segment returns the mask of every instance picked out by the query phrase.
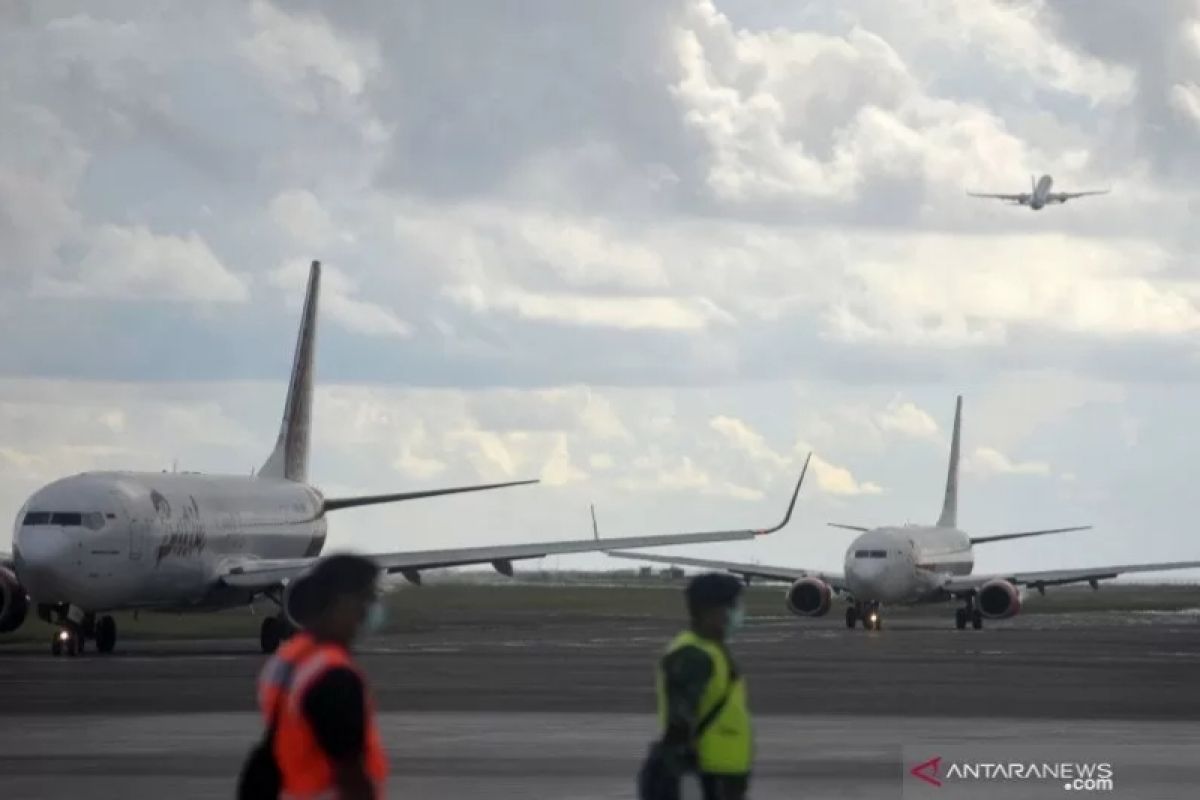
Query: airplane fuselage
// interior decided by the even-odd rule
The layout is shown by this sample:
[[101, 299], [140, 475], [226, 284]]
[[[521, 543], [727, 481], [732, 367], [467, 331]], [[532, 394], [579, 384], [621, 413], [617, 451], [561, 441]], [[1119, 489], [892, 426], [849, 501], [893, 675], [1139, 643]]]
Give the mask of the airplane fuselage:
[[1037, 182], [1030, 197], [1029, 204], [1032, 210], [1040, 210], [1046, 206], [1053, 183], [1053, 178], [1049, 175], [1043, 175]]
[[974, 565], [973, 551], [969, 537], [958, 529], [927, 526], [877, 527], [853, 539], [845, 554], [844, 571], [846, 585], [856, 601], [892, 604], [911, 604], [945, 599], [940, 589], [944, 576], [970, 574]]
[[292, 558], [319, 554], [327, 533], [320, 492], [303, 483], [281, 479], [187, 473], [90, 472], [51, 482], [30, 497], [17, 516], [13, 537], [15, 570], [35, 605], [70, 605], [91, 612], [137, 608], [204, 609], [242, 605], [251, 599], [245, 592], [224, 589], [217, 579], [230, 560]]

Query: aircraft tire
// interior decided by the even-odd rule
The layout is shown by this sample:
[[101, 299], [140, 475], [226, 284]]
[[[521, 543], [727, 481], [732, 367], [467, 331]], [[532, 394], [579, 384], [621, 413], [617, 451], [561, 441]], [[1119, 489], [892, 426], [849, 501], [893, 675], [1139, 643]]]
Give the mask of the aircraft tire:
[[846, 610], [845, 620], [847, 628], [851, 629], [855, 628], [858, 620], [858, 612], [856, 606], [849, 606]]
[[113, 652], [117, 639], [117, 627], [114, 619], [110, 616], [103, 616], [97, 621], [95, 638], [98, 652], [105, 654]]
[[274, 653], [285, 638], [284, 633], [283, 626], [279, 619], [275, 617], [268, 617], [263, 620], [260, 632], [260, 645], [263, 653], [270, 654]]
[[964, 630], [966, 627], [968, 619], [968, 615], [965, 608], [958, 608], [955, 612], [955, 627], [959, 630]]
[[977, 609], [973, 612], [971, 621], [973, 629], [980, 630], [983, 626], [983, 616], [980, 610]]

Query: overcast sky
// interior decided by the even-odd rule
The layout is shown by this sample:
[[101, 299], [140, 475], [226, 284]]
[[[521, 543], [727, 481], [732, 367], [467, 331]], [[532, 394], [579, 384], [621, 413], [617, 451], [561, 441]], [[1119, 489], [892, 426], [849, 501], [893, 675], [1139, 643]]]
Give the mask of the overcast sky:
[[[823, 523], [933, 522], [940, 502], [955, 393], [966, 395], [960, 523], [974, 533], [1095, 522], [1093, 533], [993, 545], [980, 555], [979, 570], [1200, 558], [1195, 499], [1200, 449], [1200, 1], [1020, 2], [980, 0], [801, 2], [680, 0], [580, 2], [97, 2], [15, 2], [0, 7], [0, 514], [14, 516], [27, 494], [58, 476], [100, 467], [248, 472], [265, 458], [276, 434], [308, 260], [324, 261], [313, 479], [330, 495], [540, 476], [540, 487], [337, 514], [330, 544], [388, 550], [586, 537], [592, 500], [609, 535], [772, 523], [807, 451], [819, 459], [792, 527], [766, 541], [690, 549], [696, 554], [836, 569], [850, 536]], [[1112, 188], [1114, 193], [1036, 212], [964, 196], [967, 190], [1020, 192], [1044, 172], [1063, 190]], [[600, 556], [561, 558], [563, 568], [613, 565]]]

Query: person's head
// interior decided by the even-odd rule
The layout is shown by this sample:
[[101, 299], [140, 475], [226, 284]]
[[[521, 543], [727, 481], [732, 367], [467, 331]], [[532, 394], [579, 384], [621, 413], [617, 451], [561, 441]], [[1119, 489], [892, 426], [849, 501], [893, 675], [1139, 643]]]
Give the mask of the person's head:
[[711, 639], [724, 640], [741, 624], [743, 617], [741, 601], [743, 589], [743, 583], [732, 575], [721, 573], [706, 573], [695, 577], [689, 582], [685, 591], [692, 628], [701, 635]]
[[321, 559], [308, 573], [293, 583], [288, 593], [287, 613], [295, 623], [319, 637], [349, 645], [370, 617], [377, 617], [376, 608], [381, 610], [377, 583], [380, 571], [377, 565], [369, 559], [352, 554], [338, 554]]

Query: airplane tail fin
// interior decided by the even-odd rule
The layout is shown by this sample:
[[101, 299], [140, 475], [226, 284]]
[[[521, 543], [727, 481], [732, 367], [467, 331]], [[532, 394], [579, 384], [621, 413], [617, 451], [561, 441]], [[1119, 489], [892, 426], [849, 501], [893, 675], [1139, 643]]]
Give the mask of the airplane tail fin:
[[957, 506], [961, 428], [962, 396], [958, 395], [956, 405], [946, 486], [943, 507], [937, 525], [952, 528], [957, 526]]
[[1036, 175], [1031, 174], [1031, 195], [1036, 193], [1037, 189], [1037, 182]]
[[319, 289], [321, 268], [319, 261], [312, 261], [282, 422], [274, 450], [258, 472], [258, 477], [279, 478], [301, 482], [307, 481], [309, 454], [313, 384], [313, 370]]

